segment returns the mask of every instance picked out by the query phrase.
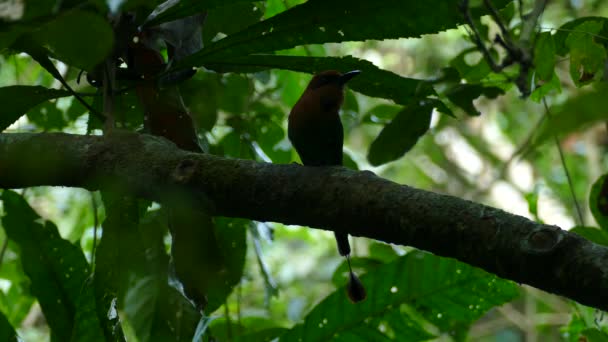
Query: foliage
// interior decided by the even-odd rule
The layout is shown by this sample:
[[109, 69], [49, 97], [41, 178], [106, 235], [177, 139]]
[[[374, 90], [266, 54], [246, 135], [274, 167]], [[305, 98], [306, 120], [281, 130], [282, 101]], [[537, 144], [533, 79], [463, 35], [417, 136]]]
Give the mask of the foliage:
[[[157, 132], [143, 122], [156, 114], [191, 113], [192, 132], [197, 144], [165, 136], [182, 148], [229, 157], [288, 164], [296, 158], [286, 138], [286, 116], [313, 73], [329, 69], [363, 71], [349, 85], [341, 115], [346, 137], [345, 166], [376, 171], [396, 181], [510, 208], [509, 199], [489, 196], [497, 183], [508, 183], [520, 199], [529, 201], [526, 213], [541, 221], [543, 197], [559, 203], [571, 228], [575, 211], [571, 201], [589, 197], [588, 206], [600, 229], [580, 221], [572, 231], [600, 244], [608, 245], [606, 210], [605, 130], [594, 136], [606, 118], [605, 73], [608, 37], [607, 7], [590, 0], [580, 9], [553, 5], [546, 9], [541, 27], [523, 40], [527, 20], [516, 13], [531, 11], [534, 3], [492, 0], [496, 14], [481, 1], [470, 2], [471, 23], [467, 22], [460, 1], [276, 0], [188, 1], [47, 1], [11, 2], [0, 16], [0, 102], [0, 131], [59, 131], [94, 134], [107, 129], [103, 121], [111, 91], [115, 125], [123, 129]], [[420, 341], [444, 337], [459, 340], [481, 336], [475, 325], [500, 314], [492, 309], [516, 299], [520, 293], [515, 284], [453, 260], [386, 244], [358, 241], [352, 264], [361, 274], [370, 298], [353, 307], [345, 295], [346, 264], [337, 267], [335, 255], [327, 253], [330, 240], [308, 230], [207, 215], [204, 209], [192, 216], [187, 203], [159, 206], [107, 188], [100, 195], [36, 187], [20, 193], [2, 190], [0, 277], [8, 283], [0, 292], [0, 339], [39, 338], [41, 333], [54, 341], [158, 341], [213, 340], [258, 341], [395, 340]], [[562, 336], [574, 340], [606, 340], [606, 322], [591, 309], [574, 304], [571, 323], [562, 327]], [[533, 186], [527, 186], [513, 166], [516, 158], [534, 169]], [[546, 312], [561, 311], [554, 297], [531, 299]], [[45, 315], [45, 328], [32, 328], [26, 317], [31, 312]], [[562, 166], [551, 142], [560, 141], [568, 159]], [[530, 101], [516, 100], [517, 90], [530, 87]], [[488, 57], [499, 61], [512, 60], [499, 71]], [[115, 73], [116, 87], [109, 87], [108, 69]], [[469, 159], [455, 158], [456, 150], [468, 152]], [[570, 170], [572, 190], [562, 168]], [[584, 140], [594, 140], [580, 151], [579, 144]], [[474, 24], [481, 44], [475, 41]], [[385, 56], [374, 59], [375, 50]], [[539, 102], [550, 104], [546, 112]]]

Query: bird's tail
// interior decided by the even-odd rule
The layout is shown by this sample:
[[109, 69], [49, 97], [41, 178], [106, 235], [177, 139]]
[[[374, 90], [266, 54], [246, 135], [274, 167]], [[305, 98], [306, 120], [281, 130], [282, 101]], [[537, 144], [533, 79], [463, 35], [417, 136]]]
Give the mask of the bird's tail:
[[334, 232], [337, 245], [339, 253], [347, 259], [349, 270], [349, 281], [347, 287], [347, 293], [350, 300], [354, 303], [360, 302], [366, 298], [366, 291], [363, 285], [357, 276], [352, 270], [350, 259], [350, 254], [351, 250], [350, 245], [348, 238], [348, 234], [342, 233]]

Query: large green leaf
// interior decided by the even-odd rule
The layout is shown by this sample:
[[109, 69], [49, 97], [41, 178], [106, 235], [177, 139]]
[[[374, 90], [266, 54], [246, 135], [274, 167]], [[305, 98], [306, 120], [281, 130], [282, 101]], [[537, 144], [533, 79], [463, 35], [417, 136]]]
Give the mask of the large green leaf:
[[46, 100], [53, 99], [72, 95], [67, 91], [50, 89], [39, 86], [28, 86], [16, 85], [14, 86], [0, 87], [0, 103], [3, 103], [2, 113], [0, 113], [0, 132], [4, 130], [32, 108]]
[[106, 19], [101, 16], [88, 11], [72, 10], [55, 18], [49, 22], [43, 25], [36, 30], [31, 32], [32, 39], [49, 49], [54, 55], [54, 57], [68, 64], [85, 70], [89, 70], [99, 63], [104, 60], [111, 51], [114, 39], [113, 31]]
[[2, 198], [6, 214], [2, 219], [2, 223], [9, 238], [19, 244], [21, 261], [24, 269], [31, 281], [31, 290], [38, 300], [54, 337], [62, 341], [76, 340], [103, 341], [103, 333], [100, 322], [96, 313], [96, 305], [93, 294], [93, 288], [88, 285], [89, 266], [80, 248], [61, 238], [58, 233], [55, 225], [48, 221], [43, 223], [42, 219], [27, 203], [20, 195], [11, 191], [3, 191]]
[[401, 157], [413, 147], [421, 136], [425, 134], [429, 127], [431, 119], [432, 111], [435, 105], [435, 101], [427, 101], [429, 102], [415, 103], [406, 107], [396, 115], [394, 119], [388, 124], [383, 129], [378, 136], [372, 143], [369, 150], [367, 158], [371, 164], [377, 166], [394, 160]]
[[399, 312], [401, 304], [406, 304], [417, 311], [424, 319], [438, 327], [442, 331], [447, 332], [454, 322], [466, 327], [483, 315], [488, 309], [514, 299], [518, 294], [518, 289], [514, 283], [502, 280], [481, 270], [456, 261], [452, 259], [438, 257], [424, 252], [413, 252], [390, 263], [383, 265], [361, 277], [361, 280], [368, 290], [368, 299], [354, 306], [348, 300], [343, 287], [330, 295], [315, 307], [302, 322], [280, 337], [282, 341], [326, 341], [338, 334], [342, 334], [355, 328], [364, 326], [378, 328], [368, 323], [376, 319], [384, 319], [391, 328], [404, 323], [391, 320], [401, 315], [385, 316], [393, 310]]
[[361, 70], [361, 74], [348, 82], [348, 87], [367, 96], [386, 98], [401, 104], [407, 104], [415, 97], [423, 97], [434, 94], [434, 90], [426, 81], [402, 77], [389, 71], [383, 70], [368, 61], [349, 56], [345, 57], [314, 57], [267, 55], [252, 55], [243, 57], [231, 58], [211, 58], [205, 61], [205, 66], [209, 68], [223, 72], [229, 71], [234, 72], [250, 72], [271, 69], [283, 69], [309, 73], [313, 73], [325, 70], [335, 69], [344, 72], [354, 70]]
[[[184, 60], [182, 67], [203, 65], [205, 58], [214, 55], [221, 55], [225, 57], [235, 57], [255, 53], [282, 50], [305, 44], [317, 44], [333, 42], [392, 39], [418, 37], [424, 34], [438, 33], [463, 23], [463, 17], [460, 10], [458, 1], [414, 1], [388, 0], [379, 2], [366, 0], [310, 0], [225, 38], [209, 45], [199, 52]], [[510, 2], [506, 0], [493, 1], [498, 8]], [[482, 14], [477, 8], [473, 8], [473, 16]]]
[[[166, 218], [158, 211], [149, 211], [141, 218], [134, 246], [141, 246], [141, 253], [136, 254], [137, 261], [130, 260], [130, 281], [121, 305], [126, 317], [140, 342], [155, 341], [191, 341], [198, 320], [200, 316], [182, 294], [168, 284], [169, 257], [166, 252], [163, 240], [167, 231], [166, 224]], [[180, 326], [179, 331], [175, 331], [174, 327]]]

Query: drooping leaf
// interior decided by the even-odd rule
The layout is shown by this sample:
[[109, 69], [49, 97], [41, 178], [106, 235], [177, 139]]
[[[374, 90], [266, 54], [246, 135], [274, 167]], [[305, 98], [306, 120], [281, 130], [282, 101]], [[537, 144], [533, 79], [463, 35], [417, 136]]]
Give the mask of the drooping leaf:
[[421, 136], [425, 134], [429, 127], [431, 120], [432, 111], [434, 107], [434, 101], [427, 101], [429, 102], [415, 103], [405, 108], [399, 112], [391, 122], [385, 126], [378, 136], [372, 143], [369, 150], [367, 158], [371, 164], [377, 166], [394, 160], [401, 157], [413, 147]]
[[276, 68], [309, 73], [315, 73], [320, 71], [334, 69], [342, 71], [360, 70], [361, 74], [347, 83], [349, 88], [368, 96], [386, 98], [394, 101], [399, 104], [407, 104], [415, 97], [421, 98], [435, 93], [430, 84], [423, 80], [402, 77], [394, 73], [379, 68], [370, 62], [349, 56], [343, 57], [312, 57], [265, 55], [254, 55], [234, 58], [209, 59], [204, 66], [212, 69], [224, 72], [228, 71], [237, 72], [250, 72]]
[[[163, 341], [172, 342], [191, 341], [200, 315], [182, 294], [169, 284], [169, 257], [166, 252], [163, 240], [166, 232], [166, 217], [157, 210], [147, 212], [140, 221], [138, 229], [138, 239], [145, 253], [136, 256], [142, 261], [135, 263], [131, 263], [131, 279], [124, 298], [123, 310], [137, 337], [139, 342]], [[174, 327], [181, 327], [176, 331]]]
[[89, 266], [80, 248], [61, 238], [55, 225], [48, 221], [44, 222], [19, 194], [8, 190], [2, 192], [2, 198], [6, 214], [2, 219], [2, 223], [9, 238], [19, 244], [21, 260], [25, 271], [31, 281], [31, 290], [38, 300], [54, 337], [64, 341], [74, 340], [105, 341], [99, 317], [96, 312], [96, 305], [93, 294], [93, 288], [88, 285]]
[[[243, 56], [248, 54], [281, 50], [304, 44], [319, 44], [333, 42], [391, 39], [414, 37], [419, 37], [424, 34], [436, 33], [454, 27], [463, 22], [463, 17], [456, 2], [403, 1], [395, 0], [384, 1], [380, 3], [363, 0], [311, 0], [294, 7], [207, 46], [200, 52], [185, 60], [181, 67], [203, 65], [205, 58], [213, 55], [227, 57]], [[500, 8], [509, 2], [505, 0], [495, 1], [495, 6]], [[481, 13], [478, 6], [471, 9], [476, 17]], [[432, 14], [434, 20], [427, 20], [423, 13]]]
[[3, 103], [2, 113], [0, 113], [0, 131], [2, 131], [13, 123], [29, 110], [39, 104], [50, 99], [54, 99], [62, 97], [70, 96], [69, 92], [61, 90], [51, 89], [39, 86], [27, 86], [18, 85], [14, 86], [0, 87], [0, 103]]
[[297, 325], [281, 336], [281, 341], [327, 341], [338, 333], [359, 326], [368, 326], [370, 319], [385, 317], [390, 311], [399, 310], [400, 304], [407, 304], [416, 309], [420, 315], [443, 331], [448, 331], [452, 326], [447, 323], [456, 322], [465, 328], [483, 315], [488, 309], [511, 300], [518, 295], [517, 285], [498, 278], [481, 270], [447, 258], [442, 258], [422, 252], [413, 252], [390, 263], [383, 265], [361, 277], [362, 282], [368, 290], [368, 299], [354, 306], [347, 300], [344, 288], [338, 289], [319, 304], [307, 315], [303, 322]]

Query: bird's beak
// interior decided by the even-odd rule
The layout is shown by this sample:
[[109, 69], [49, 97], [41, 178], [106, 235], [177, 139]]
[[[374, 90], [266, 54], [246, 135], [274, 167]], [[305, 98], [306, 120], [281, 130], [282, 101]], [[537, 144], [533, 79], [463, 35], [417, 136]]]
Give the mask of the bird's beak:
[[352, 70], [354, 71], [350, 71], [343, 74], [339, 77], [339, 84], [343, 86], [345, 84], [354, 77], [360, 74], [362, 72], [359, 70]]

